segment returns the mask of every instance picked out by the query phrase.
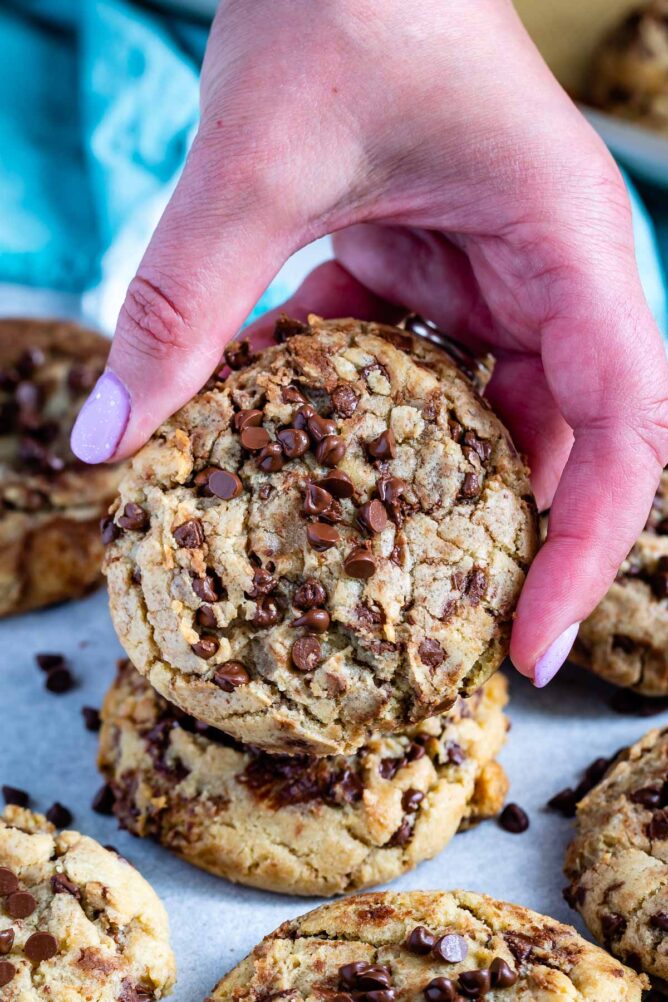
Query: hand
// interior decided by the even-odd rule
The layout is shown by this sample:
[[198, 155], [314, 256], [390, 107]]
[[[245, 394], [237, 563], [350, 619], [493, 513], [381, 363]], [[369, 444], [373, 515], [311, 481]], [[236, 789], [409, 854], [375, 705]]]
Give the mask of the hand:
[[668, 460], [668, 383], [665, 351], [641, 290], [634, 257], [629, 203], [620, 176], [604, 147], [551, 76], [521, 26], [509, 0], [424, 0], [418, 7], [395, 0], [224, 0], [214, 25], [202, 75], [202, 123], [180, 183], [132, 282], [118, 324], [107, 370], [73, 432], [73, 449], [89, 463], [128, 456], [204, 383], [252, 306], [287, 257], [314, 237], [334, 231], [337, 261], [314, 273], [289, 307], [291, 313], [391, 316], [396, 304], [416, 310], [474, 346], [490, 346], [499, 359], [488, 395], [528, 458], [540, 508], [552, 505], [549, 537], [530, 570], [514, 624], [510, 654], [517, 668], [541, 686], [559, 669], [581, 621], [601, 598], [644, 523], [662, 467]]

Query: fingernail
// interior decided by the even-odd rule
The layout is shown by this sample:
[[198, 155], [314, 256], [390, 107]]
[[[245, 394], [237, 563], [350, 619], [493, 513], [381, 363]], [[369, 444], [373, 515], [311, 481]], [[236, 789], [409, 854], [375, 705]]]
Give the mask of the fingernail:
[[533, 679], [534, 685], [538, 688], [545, 687], [555, 676], [566, 660], [576, 638], [580, 623], [575, 623], [566, 629], [547, 649], [535, 664]]
[[73, 452], [82, 461], [91, 464], [104, 462], [113, 456], [126, 428], [131, 410], [130, 398], [127, 390], [118, 377], [110, 370], [106, 370], [98, 380], [93, 390], [81, 409], [72, 431], [70, 443]]

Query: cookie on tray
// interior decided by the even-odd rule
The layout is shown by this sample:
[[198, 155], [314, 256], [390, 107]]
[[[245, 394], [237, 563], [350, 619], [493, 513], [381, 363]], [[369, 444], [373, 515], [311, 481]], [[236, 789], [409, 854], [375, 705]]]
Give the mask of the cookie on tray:
[[566, 895], [570, 904], [580, 912], [593, 935], [613, 954], [634, 967], [668, 981], [668, 730], [653, 730], [634, 745], [617, 756], [600, 782], [580, 802], [577, 809], [577, 833], [567, 852], [565, 871], [571, 882]]
[[448, 714], [422, 722], [405, 735], [378, 737], [353, 755], [319, 759], [302, 756], [274, 756], [237, 744], [233, 739], [182, 714], [158, 695], [128, 662], [123, 662], [103, 705], [99, 763], [115, 795], [114, 811], [121, 825], [139, 836], [150, 836], [193, 863], [228, 879], [274, 891], [307, 895], [334, 894], [385, 882], [438, 853], [459, 828], [499, 812], [508, 786], [504, 772], [494, 759], [505, 739], [507, 723], [502, 710], [507, 700], [506, 680], [498, 674], [467, 702], [459, 698]]
[[633, 689], [647, 696], [664, 696], [668, 694], [668, 472], [664, 472], [645, 529], [621, 567], [614, 583], [594, 612], [582, 623], [570, 659], [615, 684]]
[[175, 965], [170, 946], [167, 913], [152, 888], [126, 860], [87, 837], [71, 830], [59, 833], [43, 816], [11, 805], [0, 816], [0, 997], [3, 1002], [29, 1002], [47, 999], [51, 1002], [151, 1002], [168, 994], [175, 980]]
[[594, 104], [607, 111], [668, 136], [668, 0], [651, 0], [630, 13], [617, 29], [605, 40], [595, 58], [591, 76], [590, 97]]
[[102, 547], [99, 524], [115, 494], [121, 471], [108, 466], [86, 467], [70, 452], [69, 437], [76, 415], [104, 367], [110, 341], [98, 334], [67, 322], [0, 319], [0, 616], [37, 608], [82, 595], [101, 582]]
[[324, 321], [311, 316], [308, 327], [285, 319], [278, 324], [285, 341], [252, 359], [242, 341], [226, 352], [234, 372], [225, 380], [214, 381], [163, 426], [133, 460], [115, 505], [105, 564], [114, 626], [130, 659], [161, 694], [198, 719], [273, 753], [329, 755], [356, 751], [375, 732], [395, 732], [450, 707], [458, 695], [471, 694], [496, 670], [507, 652], [513, 612], [537, 543], [535, 508], [526, 471], [503, 426], [449, 357], [428, 342], [397, 329], [352, 320]]
[[344, 1002], [359, 998], [372, 1002], [391, 1002], [395, 999], [455, 1002], [483, 998], [500, 1002], [539, 1000], [543, 1002], [640, 1002], [646, 980], [579, 936], [573, 928], [519, 906], [464, 891], [412, 893], [372, 893], [341, 900], [284, 923], [218, 984], [206, 1002], [238, 1002], [271, 998], [302, 1002], [328, 997]]

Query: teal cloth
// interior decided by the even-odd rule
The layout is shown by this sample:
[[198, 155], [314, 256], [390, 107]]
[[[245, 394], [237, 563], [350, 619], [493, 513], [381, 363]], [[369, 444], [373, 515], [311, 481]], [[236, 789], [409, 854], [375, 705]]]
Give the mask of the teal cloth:
[[[196, 127], [198, 112], [198, 71], [206, 40], [205, 28], [133, 5], [127, 0], [0, 0], [0, 64], [3, 68], [0, 95], [0, 281], [78, 292], [95, 288], [116, 246], [122, 255], [127, 247], [144, 248], [155, 220], [155, 207], [163, 205], [177, 178]], [[652, 221], [632, 187], [638, 259], [647, 296], [662, 329], [666, 330], [666, 293]], [[274, 305], [286, 293], [278, 279], [253, 313]], [[665, 195], [654, 206], [668, 228], [668, 199]], [[668, 261], [668, 232], [664, 231], [664, 252]]]

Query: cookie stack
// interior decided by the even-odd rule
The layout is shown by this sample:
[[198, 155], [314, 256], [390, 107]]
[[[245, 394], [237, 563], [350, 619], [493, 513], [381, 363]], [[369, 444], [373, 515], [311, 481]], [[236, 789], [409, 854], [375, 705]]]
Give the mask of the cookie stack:
[[103, 529], [112, 618], [131, 663], [123, 664], [102, 711], [101, 765], [111, 785], [120, 822], [138, 834], [152, 834], [194, 862], [229, 878], [295, 894], [333, 893], [387, 880], [442, 848], [457, 827], [499, 809], [506, 781], [494, 760], [505, 735], [503, 679], [489, 679], [506, 654], [513, 611], [537, 543], [536, 516], [527, 473], [504, 428], [479, 396], [469, 376], [440, 349], [402, 330], [349, 320], [326, 322], [311, 316], [307, 325], [282, 318], [277, 327], [278, 344], [255, 359], [245, 342], [228, 349], [225, 370], [161, 428], [132, 462]]

